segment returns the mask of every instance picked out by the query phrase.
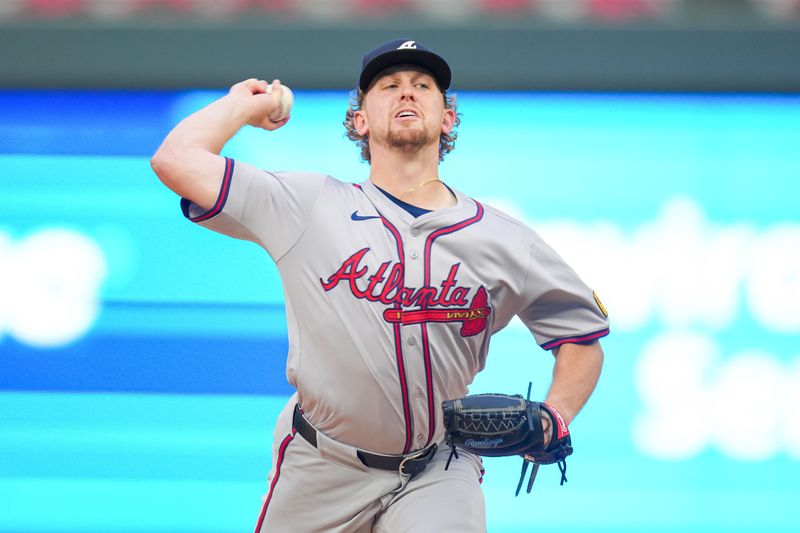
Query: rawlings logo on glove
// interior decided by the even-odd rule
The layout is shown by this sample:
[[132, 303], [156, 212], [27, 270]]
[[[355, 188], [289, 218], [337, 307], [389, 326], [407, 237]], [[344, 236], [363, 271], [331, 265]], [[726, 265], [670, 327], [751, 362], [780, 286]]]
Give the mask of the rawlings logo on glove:
[[[478, 455], [495, 457], [518, 455], [523, 458], [522, 471], [516, 494], [520, 491], [529, 463], [534, 464], [526, 490], [530, 493], [539, 465], [557, 463], [562, 474], [561, 485], [566, 481], [566, 459], [573, 451], [568, 427], [562, 416], [550, 405], [525, 399], [520, 395], [480, 394], [442, 402], [443, 418], [446, 431], [446, 441], [452, 450], [446, 466], [446, 470], [454, 456], [458, 460], [457, 446]], [[542, 421], [543, 417], [549, 417], [551, 437], [549, 444], [545, 446], [545, 434]]]
[[479, 448], [481, 449], [494, 448], [503, 444], [503, 438], [498, 438], [496, 439], [485, 439], [481, 440], [473, 439], [466, 439], [465, 445], [471, 448]]

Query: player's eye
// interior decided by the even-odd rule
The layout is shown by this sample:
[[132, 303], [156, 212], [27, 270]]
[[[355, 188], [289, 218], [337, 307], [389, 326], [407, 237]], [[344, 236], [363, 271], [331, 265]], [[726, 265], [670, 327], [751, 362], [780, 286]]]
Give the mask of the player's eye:
[[424, 89], [428, 89], [430, 88], [429, 84], [422, 82], [421, 82], [417, 84], [418, 87]]

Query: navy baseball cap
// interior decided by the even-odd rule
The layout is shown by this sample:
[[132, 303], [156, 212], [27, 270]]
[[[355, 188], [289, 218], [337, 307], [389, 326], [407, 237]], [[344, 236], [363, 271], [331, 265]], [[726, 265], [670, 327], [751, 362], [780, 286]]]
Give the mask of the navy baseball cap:
[[440, 89], [444, 91], [449, 88], [451, 80], [451, 71], [449, 66], [443, 58], [414, 40], [402, 39], [397, 39], [381, 45], [367, 53], [363, 58], [361, 74], [359, 80], [359, 87], [362, 91], [366, 92], [374, 78], [382, 71], [395, 65], [408, 64], [419, 66], [427, 70], [434, 76]]

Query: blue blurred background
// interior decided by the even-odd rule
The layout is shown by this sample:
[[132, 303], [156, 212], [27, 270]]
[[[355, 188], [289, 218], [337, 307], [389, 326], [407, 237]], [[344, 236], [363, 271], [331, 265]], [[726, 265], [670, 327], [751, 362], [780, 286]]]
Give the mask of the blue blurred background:
[[[800, 222], [797, 207], [800, 130], [800, 97], [536, 94], [460, 93], [464, 121], [458, 146], [441, 171], [451, 184], [530, 221], [599, 290], [614, 320], [613, 334], [604, 342], [608, 361], [597, 393], [574, 425], [577, 452], [570, 462], [570, 483], [559, 489], [553, 472], [543, 471], [534, 497], [513, 499], [517, 460], [490, 460], [485, 484], [491, 531], [529, 531], [533, 514], [538, 526], [582, 530], [662, 528], [700, 531], [791, 530], [800, 524], [790, 508], [799, 495], [800, 420], [795, 411], [800, 380], [800, 294]], [[0, 92], [3, 135], [0, 244], [3, 301], [0, 388], [0, 531], [240, 531], [252, 525], [268, 468], [271, 424], [290, 389], [284, 377], [286, 330], [279, 279], [266, 254], [252, 244], [230, 240], [184, 222], [174, 195], [160, 185], [149, 168], [148, 157], [173, 122], [222, 93], [200, 92]], [[347, 93], [298, 91], [292, 124], [274, 134], [244, 129], [229, 145], [225, 153], [269, 168], [327, 170], [345, 180], [361, 181], [369, 171], [339, 129]], [[495, 338], [487, 370], [479, 376], [472, 391], [523, 391], [530, 377], [539, 396], [546, 390], [552, 359], [515, 323]], [[538, 513], [551, 507], [582, 509], [580, 513]]]
[[[612, 334], [603, 341], [607, 361], [597, 391], [572, 426], [576, 450], [569, 462], [569, 483], [559, 488], [557, 468], [542, 468], [532, 495], [513, 498], [520, 465], [515, 459], [489, 459], [484, 480], [489, 532], [568, 531], [799, 531], [800, 458], [800, 96], [790, 81], [765, 91], [717, 80], [687, 91], [665, 82], [665, 90], [641, 92], [619, 77], [612, 90], [582, 90], [549, 70], [549, 85], [498, 82], [499, 91], [471, 81], [469, 70], [456, 90], [463, 119], [456, 149], [440, 167], [445, 182], [529, 222], [597, 290], [612, 317]], [[287, 345], [282, 290], [271, 259], [255, 245], [222, 237], [183, 220], [176, 197], [153, 176], [148, 160], [170, 128], [183, 117], [225, 93], [210, 78], [179, 90], [160, 80], [126, 89], [113, 81], [77, 87], [69, 76], [40, 83], [21, 74], [0, 91], [0, 532], [235, 532], [252, 530], [265, 492], [274, 419], [291, 391], [283, 375]], [[274, 133], [244, 128], [223, 153], [269, 169], [325, 171], [345, 181], [362, 181], [369, 172], [341, 128], [350, 87], [332, 82], [298, 84], [291, 123]], [[486, 370], [478, 376], [470, 392], [523, 392], [530, 379], [539, 398], [548, 388], [553, 361], [520, 323], [514, 322], [494, 338]], [[563, 31], [622, 32], [656, 22], [678, 26], [708, 19], [711, 8], [694, 15], [660, 2], [616, 4], [662, 6], [662, 11], [620, 11], [610, 20], [589, 9], [604, 2], [587, 2]], [[5, 29], [45, 33], [77, 24], [75, 17], [100, 2], [5, 3]], [[494, 16], [501, 3], [544, 23], [542, 3], [487, 2], [477, 7]], [[792, 10], [766, 9], [760, 11], [791, 25]], [[99, 24], [85, 13], [80, 26], [89, 32]], [[721, 10], [739, 24], [748, 12]], [[148, 9], [174, 9], [173, 3], [150, 2]], [[354, 80], [359, 56], [354, 55], [349, 75]], [[268, 5], [251, 3], [247, 14]]]

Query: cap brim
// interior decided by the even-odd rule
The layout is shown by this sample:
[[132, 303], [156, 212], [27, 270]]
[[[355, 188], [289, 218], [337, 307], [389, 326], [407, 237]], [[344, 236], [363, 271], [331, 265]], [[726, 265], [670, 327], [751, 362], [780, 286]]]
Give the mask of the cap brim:
[[384, 70], [395, 65], [408, 64], [419, 66], [431, 72], [443, 92], [449, 88], [451, 80], [451, 71], [445, 60], [436, 54], [428, 51], [403, 49], [405, 50], [393, 50], [376, 57], [363, 68], [359, 81], [359, 88], [366, 92], [375, 77]]

